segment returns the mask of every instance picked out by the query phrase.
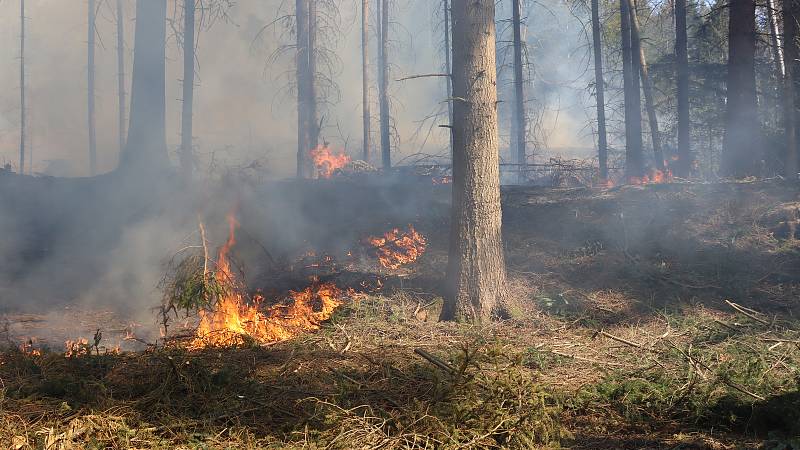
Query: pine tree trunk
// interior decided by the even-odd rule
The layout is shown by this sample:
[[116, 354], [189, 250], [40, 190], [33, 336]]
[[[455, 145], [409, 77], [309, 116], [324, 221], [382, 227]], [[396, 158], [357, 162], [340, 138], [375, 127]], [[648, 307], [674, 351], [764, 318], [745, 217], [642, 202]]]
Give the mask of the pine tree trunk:
[[96, 21], [95, 14], [95, 0], [88, 0], [88, 30], [87, 34], [88, 52], [88, 66], [87, 70], [88, 76], [87, 85], [88, 89], [88, 118], [89, 163], [90, 175], [93, 176], [97, 173], [96, 150], [96, 126], [95, 103], [95, 38], [96, 34], [95, 25]]
[[774, 0], [767, 0], [766, 10], [770, 29], [770, 42], [774, 61], [776, 68], [777, 79], [781, 80], [786, 74], [780, 33]]
[[389, 76], [388, 63], [388, 35], [389, 21], [388, 0], [379, 0], [380, 4], [379, 13], [379, 20], [380, 24], [379, 31], [379, 95], [381, 150], [382, 158], [382, 167], [388, 170], [391, 166], [391, 145], [389, 109], [388, 90], [388, 80]]
[[448, 122], [450, 153], [452, 163], [453, 141], [453, 130], [452, 132], [453, 117], [452, 84], [451, 29], [451, 15], [450, 0], [443, 0], [444, 30], [445, 58], [445, 72], [448, 76], [446, 78], [446, 97], [448, 112]]
[[796, 81], [798, 66], [797, 62], [800, 57], [800, 49], [798, 45], [798, 19], [800, 15], [800, 0], [783, 0], [783, 12], [784, 36], [783, 42], [784, 46], [783, 56], [785, 60], [785, 75], [783, 81], [783, 107], [786, 147], [786, 152], [784, 168], [784, 175], [791, 180], [798, 180], [798, 163], [796, 98], [797, 94]]
[[689, 76], [687, 22], [687, 0], [675, 0], [676, 34], [676, 62], [678, 125], [678, 144], [676, 174], [682, 177], [689, 177], [693, 162], [693, 157], [691, 147], [691, 133], [689, 95]]
[[193, 105], [195, 70], [195, 15], [196, 7], [195, 0], [184, 0], [184, 32], [183, 49], [184, 53], [183, 78], [183, 98], [181, 120], [181, 135], [180, 164], [183, 176], [187, 180], [191, 179], [193, 168]]
[[627, 0], [620, 0], [620, 22], [623, 68], [624, 114], [626, 142], [626, 150], [625, 175], [627, 180], [643, 177], [643, 160], [641, 141], [641, 107], [638, 80], [638, 67], [634, 67], [632, 53], [629, 4]]
[[[517, 163], [522, 165], [527, 163], [526, 139], [527, 133], [526, 134], [525, 102], [522, 53], [521, 20], [521, 13], [520, 0], [512, 0], [513, 53], [514, 55], [514, 89], [515, 93], [514, 104], [514, 144], [516, 148], [516, 155]], [[520, 166], [521, 172], [524, 167]]]
[[[318, 28], [318, 19], [317, 6], [318, 0], [308, 0], [308, 45], [309, 73], [308, 80], [310, 80], [308, 97], [309, 107], [309, 134], [311, 138], [311, 149], [317, 148], [319, 142], [320, 130], [321, 125], [318, 121], [317, 88], [316, 80], [317, 70], [317, 53], [316, 49]], [[309, 165], [313, 175], [314, 168], [312, 164]]]
[[135, 40], [130, 115], [127, 143], [120, 162], [120, 168], [126, 170], [158, 170], [169, 166], [169, 159], [167, 154], [165, 124], [165, 56], [166, 34], [166, 2], [143, 0], [137, 0], [136, 11]]
[[312, 116], [313, 102], [313, 75], [311, 65], [311, 52], [309, 34], [310, 15], [309, 6], [309, 0], [296, 0], [296, 7], [297, 58], [296, 65], [298, 112], [297, 178], [310, 178], [313, 174], [309, 152], [314, 148], [313, 141], [313, 120]]
[[504, 314], [507, 295], [506, 273], [501, 233], [502, 218], [500, 197], [495, 44], [494, 0], [454, 0], [452, 9], [453, 29], [453, 63], [454, 133], [453, 195], [450, 246], [446, 282], [446, 296], [440, 319], [473, 322], [482, 322]]
[[726, 127], [723, 148], [722, 175], [733, 177], [741, 177], [760, 175], [759, 167], [763, 152], [760, 136], [760, 125], [756, 107], [757, 103], [755, 73], [756, 29], [755, 24], [755, 0], [730, 0], [728, 79], [727, 85], [728, 95], [726, 118]]
[[116, 32], [117, 36], [117, 61], [118, 83], [118, 128], [119, 150], [122, 153], [125, 143], [126, 98], [125, 89], [125, 68], [124, 45], [124, 17], [122, 0], [117, 0], [116, 5], [117, 16], [116, 21], [117, 28]]
[[599, 16], [599, 0], [591, 0], [594, 63], [595, 79], [595, 87], [598, 130], [598, 150], [599, 172], [601, 182], [605, 183], [608, 179], [607, 146], [607, 136], [605, 110], [604, 82], [603, 71], [602, 49], [601, 30]]
[[363, 132], [363, 145], [362, 158], [365, 162], [369, 162], [370, 158], [371, 143], [370, 140], [371, 116], [369, 97], [369, 33], [369, 0], [362, 0], [362, 26], [361, 33], [362, 55], [362, 98]]
[[641, 36], [637, 10], [635, 0], [628, 0], [629, 11], [631, 16], [631, 34], [632, 54], [635, 64], [639, 66], [639, 74], [641, 75], [642, 87], [645, 97], [645, 106], [648, 117], [654, 154], [654, 160], [656, 168], [663, 172], [665, 169], [663, 152], [657, 116], [655, 108], [651, 83], [644, 50], [641, 44]]
[[20, 0], [20, 89], [20, 130], [19, 159], [19, 173], [24, 175], [25, 167], [25, 148], [26, 126], [26, 107], [25, 84], [25, 0]]

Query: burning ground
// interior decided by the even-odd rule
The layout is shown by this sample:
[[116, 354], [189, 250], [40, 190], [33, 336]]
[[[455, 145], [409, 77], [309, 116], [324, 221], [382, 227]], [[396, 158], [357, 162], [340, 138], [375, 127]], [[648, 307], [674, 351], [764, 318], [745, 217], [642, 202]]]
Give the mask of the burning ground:
[[[126, 311], [70, 307], [70, 321], [84, 324], [45, 336], [46, 323], [66, 308], [60, 303], [25, 314], [9, 311], [1, 338], [10, 340], [10, 349], [0, 356], [0, 448], [94, 446], [108, 448], [276, 448], [313, 446], [337, 448], [553, 447], [557, 443], [572, 448], [791, 448], [798, 430], [798, 363], [800, 359], [798, 209], [797, 187], [775, 183], [700, 184], [654, 184], [605, 190], [513, 188], [504, 191], [504, 235], [514, 300], [510, 320], [480, 328], [437, 322], [446, 259], [449, 186], [431, 183], [385, 184], [356, 179], [253, 187], [222, 195], [200, 220], [193, 215], [180, 222], [195, 255], [203, 253], [198, 223], [206, 229], [210, 264], [199, 268], [201, 280], [222, 289], [209, 291], [215, 306], [186, 321], [173, 313], [166, 339], [159, 338], [157, 311], [126, 321]], [[65, 357], [62, 337], [77, 341], [84, 351]], [[23, 345], [35, 334], [52, 345]], [[141, 350], [117, 352], [115, 339]]]

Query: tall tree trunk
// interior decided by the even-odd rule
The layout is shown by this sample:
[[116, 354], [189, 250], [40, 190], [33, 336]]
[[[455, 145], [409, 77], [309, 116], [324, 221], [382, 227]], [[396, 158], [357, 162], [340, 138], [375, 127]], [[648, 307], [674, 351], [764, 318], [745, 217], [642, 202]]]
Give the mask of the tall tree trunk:
[[599, 0], [591, 0], [594, 63], [595, 79], [595, 87], [598, 130], [598, 150], [599, 172], [601, 182], [605, 183], [608, 179], [607, 146], [607, 136], [605, 110], [604, 86], [602, 49], [601, 30], [599, 16]]
[[450, 245], [447, 271], [445, 300], [440, 319], [480, 322], [505, 314], [505, 303], [507, 295], [506, 274], [501, 232], [502, 215], [500, 198], [495, 43], [495, 0], [453, 0], [453, 87], [454, 109], [454, 143], [453, 190]]
[[643, 160], [641, 141], [641, 108], [638, 81], [638, 69], [633, 65], [629, 5], [627, 0], [620, 0], [620, 24], [623, 67], [624, 114], [626, 141], [626, 152], [625, 173], [626, 179], [639, 178], [643, 175]]
[[[514, 104], [514, 135], [513, 139], [516, 149], [516, 158], [518, 164], [526, 164], [527, 160], [526, 143], [527, 131], [524, 105], [525, 101], [522, 53], [521, 20], [521, 13], [520, 0], [512, 0], [513, 53], [514, 59], [514, 89], [515, 93]], [[521, 172], [524, 168], [520, 165]]]
[[25, 84], [25, 0], [20, 0], [20, 133], [19, 156], [19, 173], [24, 175], [25, 165], [25, 146], [26, 124], [26, 107]]
[[631, 16], [631, 32], [632, 54], [635, 64], [639, 66], [639, 74], [641, 75], [642, 87], [645, 97], [645, 106], [648, 117], [654, 154], [654, 160], [656, 168], [663, 172], [665, 169], [663, 152], [660, 134], [653, 96], [653, 92], [644, 50], [641, 41], [640, 29], [636, 4], [634, 0], [628, 0], [629, 11]]
[[783, 106], [786, 146], [786, 151], [784, 169], [784, 175], [791, 180], [798, 180], [798, 162], [796, 96], [797, 96], [796, 81], [800, 51], [798, 44], [798, 18], [800, 18], [800, 0], [783, 0], [783, 9], [784, 37], [783, 41], [784, 47], [783, 55], [785, 59], [785, 75], [783, 81]]
[[131, 99], [130, 120], [126, 145], [119, 166], [124, 169], [133, 169], [158, 170], [169, 166], [169, 159], [167, 154], [165, 124], [165, 53], [166, 35], [166, 2], [146, 0], [137, 0], [136, 10], [135, 40]]
[[184, 36], [183, 49], [184, 53], [183, 78], [183, 98], [181, 120], [181, 135], [180, 164], [183, 175], [186, 180], [191, 179], [193, 168], [193, 105], [195, 70], [195, 15], [196, 7], [195, 0], [184, 0]]
[[[778, 21], [778, 14], [776, 9], [774, 0], [766, 0], [765, 8], [767, 17], [767, 24], [769, 28], [770, 48], [772, 52], [773, 62], [775, 65], [775, 97], [774, 106], [767, 109], [772, 112], [776, 124], [781, 124], [782, 108], [784, 100], [782, 97], [785, 87], [784, 78], [786, 74], [785, 65], [783, 56], [782, 39], [780, 32]], [[779, 161], [783, 155], [775, 154], [774, 153], [780, 149], [776, 148], [767, 151], [772, 154], [770, 159], [774, 161]], [[766, 98], [765, 101], [772, 103], [770, 98]]]
[[760, 174], [759, 167], [763, 152], [760, 136], [760, 125], [757, 113], [757, 103], [755, 73], [756, 30], [755, 23], [755, 0], [730, 0], [728, 79], [727, 86], [728, 96], [726, 116], [726, 127], [723, 148], [722, 174], [726, 176], [742, 177]]
[[391, 145], [388, 90], [388, 80], [389, 76], [388, 63], [388, 50], [389, 6], [388, 0], [378, 0], [380, 7], [378, 8], [379, 34], [379, 56], [378, 60], [379, 68], [379, 93], [380, 127], [382, 166], [385, 170], [391, 168]]
[[687, 21], [687, 0], [675, 0], [676, 40], [675, 44], [676, 48], [677, 107], [678, 111], [678, 142], [676, 174], [682, 177], [686, 177], [690, 175], [693, 159], [691, 148], [691, 132], [689, 94], [689, 75]]
[[776, 68], [777, 79], [781, 80], [786, 74], [780, 33], [774, 0], [767, 0], [766, 10], [770, 29], [770, 41], [773, 54], [773, 57]]
[[362, 25], [361, 34], [362, 56], [362, 105], [363, 127], [363, 147], [362, 158], [365, 162], [369, 162], [371, 146], [370, 138], [371, 120], [369, 89], [369, 7], [369, 0], [362, 0]]
[[309, 119], [310, 128], [309, 133], [311, 137], [311, 149], [318, 147], [321, 126], [318, 116], [317, 93], [317, 86], [316, 82], [317, 70], [317, 50], [318, 14], [317, 10], [318, 0], [308, 0], [309, 4], [308, 25], [308, 47], [309, 69]]
[[315, 17], [315, 0], [297, 0], [295, 4], [296, 10], [297, 34], [297, 178], [310, 178], [315, 175], [310, 153], [317, 145], [317, 132], [316, 93], [314, 87], [315, 75], [313, 26], [316, 22]]
[[88, 0], [88, 30], [87, 34], [88, 52], [88, 78], [87, 82], [88, 90], [88, 130], [90, 175], [93, 176], [97, 173], [96, 150], [96, 126], [95, 103], [95, 64], [96, 8], [95, 0]]
[[117, 50], [118, 93], [118, 128], [119, 150], [122, 153], [125, 143], [125, 122], [126, 118], [125, 69], [124, 42], [124, 17], [122, 0], [116, 0]]
[[447, 74], [446, 81], [446, 94], [448, 113], [449, 140], [451, 161], [452, 163], [453, 141], [453, 133], [452, 129], [453, 121], [452, 83], [451, 31], [451, 15], [450, 0], [443, 0], [444, 30], [445, 56], [445, 73]]

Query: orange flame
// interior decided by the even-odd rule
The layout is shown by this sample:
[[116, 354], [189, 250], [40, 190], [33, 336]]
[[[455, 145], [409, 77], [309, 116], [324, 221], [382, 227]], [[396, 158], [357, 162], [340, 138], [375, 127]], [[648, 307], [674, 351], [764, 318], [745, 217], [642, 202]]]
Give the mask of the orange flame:
[[310, 151], [310, 156], [311, 156], [316, 170], [319, 177], [324, 178], [331, 178], [335, 171], [342, 168], [348, 164], [351, 160], [349, 156], [343, 153], [336, 154], [332, 154], [331, 149], [326, 145], [320, 145]]
[[451, 184], [452, 182], [452, 177], [450, 176], [442, 176], [440, 177], [434, 177], [433, 176], [432, 181], [434, 185], [438, 185]]
[[379, 261], [382, 266], [389, 269], [398, 269], [403, 265], [412, 263], [424, 254], [427, 244], [425, 237], [416, 231], [413, 226], [409, 225], [409, 231], [401, 231], [396, 228], [386, 233], [381, 237], [368, 237], [367, 242], [374, 247]]
[[342, 291], [332, 283], [321, 283], [317, 280], [312, 280], [312, 285], [299, 292], [289, 291], [290, 302], [273, 305], [262, 312], [260, 305], [264, 297], [257, 293], [249, 303], [239, 287], [235, 275], [231, 270], [228, 254], [235, 243], [235, 230], [238, 224], [231, 213], [228, 217], [230, 228], [229, 240], [220, 249], [217, 264], [216, 279], [224, 285], [230, 287], [229, 293], [211, 311], [201, 310], [199, 323], [195, 337], [188, 347], [194, 349], [213, 347], [242, 345], [251, 340], [260, 344], [267, 344], [286, 340], [304, 331], [319, 329], [322, 322], [330, 318], [336, 308], [342, 304]]
[[653, 169], [650, 174], [647, 174], [642, 177], [629, 177], [628, 183], [633, 185], [656, 184], [668, 183], [668, 182], [672, 181], [673, 175], [671, 170], [667, 169], [666, 172], [657, 169]]

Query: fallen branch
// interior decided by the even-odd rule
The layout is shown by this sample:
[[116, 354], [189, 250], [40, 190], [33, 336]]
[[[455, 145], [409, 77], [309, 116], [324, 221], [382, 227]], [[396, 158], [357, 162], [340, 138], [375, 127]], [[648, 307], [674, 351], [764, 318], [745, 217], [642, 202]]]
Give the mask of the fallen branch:
[[456, 374], [456, 369], [451, 366], [451, 365], [430, 353], [420, 348], [414, 349], [414, 353], [428, 361], [441, 369], [451, 374]]
[[742, 314], [755, 321], [765, 325], [771, 325], [768, 321], [760, 318], [749, 312], [743, 307], [729, 300], [725, 300], [725, 303], [732, 307], [733, 309]]

